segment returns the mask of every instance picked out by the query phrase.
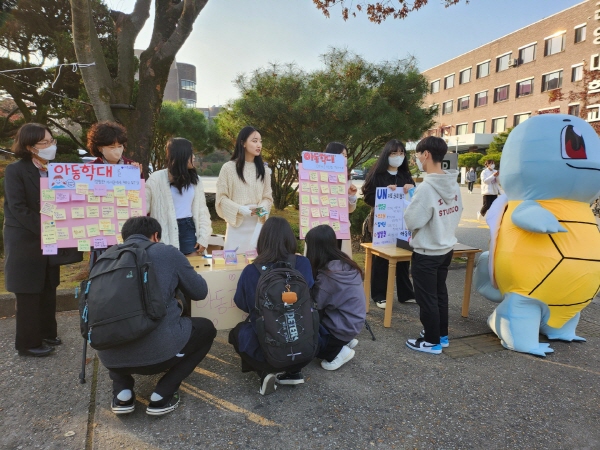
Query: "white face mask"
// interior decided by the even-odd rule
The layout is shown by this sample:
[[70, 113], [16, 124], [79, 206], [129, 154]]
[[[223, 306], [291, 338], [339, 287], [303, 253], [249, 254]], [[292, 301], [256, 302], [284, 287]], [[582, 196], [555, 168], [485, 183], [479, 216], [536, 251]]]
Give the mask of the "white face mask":
[[388, 158], [388, 162], [389, 166], [394, 167], [396, 168], [401, 166], [404, 160], [404, 156], [391, 156], [389, 157]]
[[57, 147], [56, 145], [52, 145], [44, 149], [38, 150], [37, 156], [38, 156], [43, 159], [49, 161], [54, 159], [56, 155]]
[[492, 170], [496, 169], [495, 168], [495, 164], [493, 163], [489, 165], [489, 168]]
[[419, 170], [419, 171], [423, 172], [424, 170], [422, 163], [417, 155], [416, 159], [416, 163]]

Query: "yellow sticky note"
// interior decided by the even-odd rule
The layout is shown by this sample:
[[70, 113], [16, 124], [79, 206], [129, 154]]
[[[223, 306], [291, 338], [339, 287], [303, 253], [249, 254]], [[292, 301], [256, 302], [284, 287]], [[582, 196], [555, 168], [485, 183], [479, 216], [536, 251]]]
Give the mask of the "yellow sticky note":
[[310, 183], [306, 182], [302, 182], [301, 184], [301, 188], [302, 192], [309, 192], [310, 190]]
[[320, 217], [320, 212], [319, 208], [311, 208], [311, 215], [313, 218]]
[[318, 184], [312, 184], [310, 185], [311, 193], [315, 194], [319, 193], [319, 189]]
[[102, 206], [102, 218], [113, 218], [114, 216], [114, 207], [112, 206]]
[[112, 221], [109, 219], [100, 219], [99, 224], [99, 229], [103, 231], [109, 230], [113, 228]]
[[329, 185], [327, 184], [322, 184], [321, 187], [321, 193], [324, 194], [329, 194], [330, 192]]
[[76, 183], [76, 193], [79, 194], [87, 195], [88, 193], [88, 185], [85, 183]]
[[101, 197], [100, 196], [96, 196], [92, 194], [88, 194], [87, 197], [87, 198], [88, 203], [100, 203], [101, 199]]
[[102, 202], [105, 203], [114, 203], [114, 195], [113, 191], [107, 191], [107, 193], [106, 195], [102, 197]]
[[117, 218], [127, 220], [129, 217], [129, 210], [126, 208], [117, 208]]
[[123, 239], [121, 234], [117, 234], [116, 237], [117, 242], [118, 244], [122, 244], [123, 243]]
[[325, 172], [321, 172], [320, 174], [320, 178], [321, 182], [328, 182], [328, 174]]
[[54, 220], [66, 220], [67, 218], [65, 209], [55, 209], [53, 215]]
[[330, 186], [330, 193], [333, 195], [337, 195], [338, 193], [338, 187], [337, 185], [334, 185]]
[[120, 207], [128, 207], [129, 205], [129, 200], [126, 198], [117, 198], [117, 206]]
[[139, 191], [135, 190], [131, 190], [127, 192], [127, 198], [131, 201], [135, 201], [139, 199]]
[[347, 199], [345, 198], [339, 198], [338, 201], [339, 207], [346, 208], [347, 206]]
[[43, 189], [42, 192], [42, 201], [55, 201], [56, 197], [55, 196], [55, 191], [51, 189]]
[[43, 203], [42, 207], [41, 208], [40, 213], [48, 216], [53, 218], [54, 214], [53, 215], [55, 208], [56, 210], [56, 205], [52, 203]]
[[114, 186], [113, 190], [114, 196], [114, 197], [119, 198], [121, 198], [126, 197], [126, 193], [125, 186]]
[[329, 206], [333, 208], [338, 207], [338, 199], [336, 198], [330, 198], [329, 201]]
[[78, 239], [77, 244], [78, 242], [78, 251], [91, 251], [90, 241], [87, 239]]
[[310, 172], [309, 175], [310, 180], [313, 181], [318, 181], [318, 176], [317, 172]]
[[42, 224], [43, 233], [44, 232], [50, 231], [56, 229], [56, 224], [54, 220], [49, 220], [51, 221], [44, 221]]
[[86, 216], [84, 207], [72, 207], [71, 210], [71, 215], [72, 219], [84, 219]]
[[308, 195], [301, 195], [301, 204], [309, 204], [310, 202], [310, 196]]
[[108, 229], [110, 230], [103, 230], [102, 233], [105, 236], [115, 235], [116, 233], [115, 229], [113, 228]]
[[90, 218], [99, 218], [100, 216], [100, 210], [99, 206], [89, 206], [85, 209], [87, 209], [87, 217]]
[[143, 215], [142, 210], [140, 209], [131, 209], [130, 217], [138, 217]]
[[329, 205], [329, 197], [326, 195], [324, 195], [320, 197], [321, 203], [321, 205]]
[[45, 244], [56, 244], [57, 238], [57, 234], [55, 229], [53, 230], [46, 231], [42, 233], [42, 243]]
[[318, 195], [311, 195], [311, 204], [316, 205], [320, 204], [319, 203], [319, 199]]
[[126, 221], [127, 220], [119, 220], [118, 223], [118, 231], [121, 232], [123, 226]]
[[346, 175], [344, 174], [338, 174], [338, 181], [341, 183], [346, 183]]
[[87, 236], [90, 237], [94, 237], [100, 235], [100, 232], [98, 224], [91, 224], [86, 226], [87, 230]]
[[329, 208], [327, 207], [320, 207], [321, 217], [329, 217]]
[[333, 223], [332, 221], [331, 227], [332, 227], [334, 231], [340, 231], [340, 222], [336, 221], [334, 221]]
[[86, 238], [86, 230], [84, 226], [78, 226], [76, 227], [72, 227], [72, 234], [74, 239]]
[[310, 212], [308, 208], [301, 208], [301, 215], [304, 216], [309, 216]]
[[301, 226], [308, 226], [309, 224], [309, 218], [307, 217], [302, 217], [301, 216], [300, 221]]
[[308, 227], [302, 227], [302, 232], [305, 237], [307, 233], [308, 233], [309, 229]]
[[135, 199], [137, 200], [131, 200], [130, 203], [130, 208], [135, 209], [141, 209], [142, 207], [142, 199], [140, 198]]
[[70, 238], [69, 233], [69, 228], [65, 227], [61, 228], [56, 228], [57, 236], [57, 240], [67, 240]]

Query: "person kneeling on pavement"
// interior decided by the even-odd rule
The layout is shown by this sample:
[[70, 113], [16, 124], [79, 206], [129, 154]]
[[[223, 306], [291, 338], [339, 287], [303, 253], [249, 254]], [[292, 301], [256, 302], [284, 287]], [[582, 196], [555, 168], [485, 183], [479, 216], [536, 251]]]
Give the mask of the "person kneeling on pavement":
[[182, 381], [191, 374], [208, 353], [216, 336], [216, 329], [210, 320], [203, 318], [181, 316], [182, 309], [175, 297], [176, 290], [180, 289], [187, 298], [204, 299], [208, 292], [206, 281], [193, 268], [186, 257], [175, 247], [160, 243], [161, 227], [156, 219], [143, 216], [128, 219], [122, 227], [122, 234], [125, 245], [135, 243], [142, 244], [149, 241], [156, 243], [147, 248], [147, 255], [153, 266], [157, 284], [166, 304], [166, 315], [155, 329], [138, 340], [105, 350], [98, 350], [98, 355], [103, 365], [108, 369], [110, 378], [113, 382], [113, 398], [111, 408], [115, 414], [127, 414], [133, 412], [135, 407], [134, 379], [132, 374], [151, 375], [166, 372], [158, 382], [150, 398], [146, 412], [150, 415], [164, 415], [176, 409], [180, 402], [178, 390]]

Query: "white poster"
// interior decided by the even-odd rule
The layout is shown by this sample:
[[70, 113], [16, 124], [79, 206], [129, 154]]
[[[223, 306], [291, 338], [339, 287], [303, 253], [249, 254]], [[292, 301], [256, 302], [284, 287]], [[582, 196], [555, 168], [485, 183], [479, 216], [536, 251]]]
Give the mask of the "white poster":
[[401, 187], [393, 191], [386, 187], [383, 188], [377, 188], [376, 193], [374, 213], [373, 238], [373, 246], [390, 245], [396, 245], [396, 240], [402, 232], [405, 241], [410, 233], [408, 232], [404, 220], [404, 211], [409, 202]]

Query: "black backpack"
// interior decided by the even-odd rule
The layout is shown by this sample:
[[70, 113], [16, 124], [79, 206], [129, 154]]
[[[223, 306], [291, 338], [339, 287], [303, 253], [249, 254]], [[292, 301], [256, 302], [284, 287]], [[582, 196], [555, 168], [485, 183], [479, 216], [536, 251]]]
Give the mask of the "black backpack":
[[157, 327], [166, 314], [166, 305], [156, 280], [152, 263], [149, 259], [146, 250], [155, 243], [149, 241], [141, 243], [127, 243], [113, 246], [100, 256], [90, 271], [89, 279], [81, 283], [81, 296], [79, 302], [81, 334], [95, 350], [105, 350], [134, 341], [148, 334]]
[[287, 262], [276, 262], [269, 267], [254, 263], [261, 274], [256, 288], [255, 309], [257, 316], [256, 329], [261, 348], [267, 363], [277, 369], [282, 369], [299, 364], [310, 362], [315, 356], [318, 350], [319, 315], [316, 306], [313, 301], [308, 286], [301, 273], [295, 269], [295, 255], [291, 255]]

